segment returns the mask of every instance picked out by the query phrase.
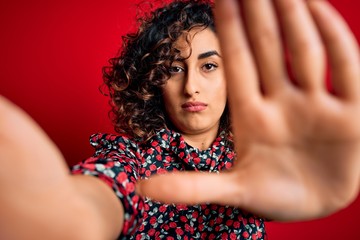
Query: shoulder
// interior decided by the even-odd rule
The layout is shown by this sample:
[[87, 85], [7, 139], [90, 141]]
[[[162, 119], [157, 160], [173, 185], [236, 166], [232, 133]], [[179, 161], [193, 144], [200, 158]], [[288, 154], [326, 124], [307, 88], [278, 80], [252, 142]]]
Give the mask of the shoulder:
[[179, 138], [180, 134], [168, 129], [161, 129], [148, 139], [135, 138], [130, 136], [126, 134], [120, 134], [98, 133], [94, 134], [90, 136], [90, 144], [95, 150], [95, 154], [97, 155], [101, 153], [103, 154], [106, 153], [115, 152], [119, 154], [133, 155], [138, 158], [140, 154], [146, 151], [150, 148], [157, 149], [157, 150], [169, 148], [170, 143]]
[[95, 154], [114, 152], [122, 153], [127, 154], [131, 153], [134, 154], [140, 152], [141, 144], [141, 143], [140, 139], [136, 139], [129, 136], [125, 134], [117, 134], [101, 133], [97, 133], [90, 136], [90, 145], [95, 148]]
[[129, 136], [125, 134], [118, 134], [100, 133], [96, 133], [90, 136], [90, 144], [95, 148], [122, 148], [138, 146], [140, 141], [139, 139], [136, 139]]

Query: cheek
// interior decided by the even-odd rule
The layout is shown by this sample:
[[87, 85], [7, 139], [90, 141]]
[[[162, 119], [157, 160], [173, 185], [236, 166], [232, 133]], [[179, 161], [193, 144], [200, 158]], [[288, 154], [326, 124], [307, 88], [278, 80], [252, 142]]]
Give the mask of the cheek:
[[181, 94], [181, 86], [178, 82], [180, 81], [171, 81], [171, 78], [162, 89], [163, 97], [165, 99], [169, 102], [177, 102], [175, 101], [179, 99], [179, 94]]
[[214, 89], [213, 96], [220, 102], [226, 102], [227, 98], [227, 94], [226, 83], [224, 79], [222, 78], [221, 77], [219, 81], [217, 81], [217, 82], [213, 88]]
[[224, 88], [224, 90], [220, 90], [218, 93], [217, 98], [218, 103], [218, 107], [222, 109], [222, 110], [224, 109], [227, 102], [227, 98], [226, 91]]
[[163, 92], [164, 97], [169, 98], [176, 93], [177, 89], [177, 87], [176, 85], [173, 81], [169, 80], [168, 81], [162, 89], [162, 94]]
[[174, 107], [174, 102], [176, 97], [174, 93], [174, 92], [170, 91], [173, 89], [166, 87], [168, 88], [163, 88], [163, 103], [167, 112], [171, 111]]

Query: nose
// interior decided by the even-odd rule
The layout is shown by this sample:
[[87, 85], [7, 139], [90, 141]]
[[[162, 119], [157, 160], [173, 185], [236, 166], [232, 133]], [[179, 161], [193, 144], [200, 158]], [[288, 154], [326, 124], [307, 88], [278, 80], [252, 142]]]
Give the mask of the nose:
[[196, 71], [192, 70], [188, 70], [186, 76], [184, 83], [184, 93], [186, 96], [190, 96], [190, 97], [196, 94], [198, 94], [200, 93], [199, 88], [199, 81], [201, 76], [198, 76], [198, 74]]

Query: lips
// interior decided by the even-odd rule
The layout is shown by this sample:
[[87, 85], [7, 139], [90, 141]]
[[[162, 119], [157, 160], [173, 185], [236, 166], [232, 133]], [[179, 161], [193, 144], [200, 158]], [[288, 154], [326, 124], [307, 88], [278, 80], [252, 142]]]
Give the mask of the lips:
[[181, 106], [185, 111], [192, 112], [199, 112], [205, 110], [207, 108], [207, 104], [206, 104], [202, 102], [187, 102], [181, 105]]

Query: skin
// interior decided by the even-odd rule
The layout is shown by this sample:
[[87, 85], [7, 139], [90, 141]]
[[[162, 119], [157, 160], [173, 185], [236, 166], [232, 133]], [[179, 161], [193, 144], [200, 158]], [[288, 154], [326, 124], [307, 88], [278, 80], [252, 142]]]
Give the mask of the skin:
[[[359, 49], [356, 41], [341, 17], [326, 1], [278, 0], [269, 1], [259, 0], [244, 0], [241, 5], [246, 21], [240, 17], [236, 0], [216, 0], [217, 26], [231, 112], [237, 157], [234, 167], [230, 171], [219, 174], [197, 173], [172, 174], [155, 177], [138, 185], [138, 192], [166, 202], [198, 203], [211, 202], [236, 206], [272, 219], [289, 221], [320, 218], [348, 206], [358, 194], [360, 179], [360, 78]], [[115, 239], [121, 231], [123, 219], [123, 208], [113, 192], [104, 182], [93, 177], [69, 175], [65, 162], [58, 150], [36, 123], [20, 109], [5, 98], [0, 96], [0, 206], [0, 237], [7, 239]], [[292, 84], [284, 68], [283, 51], [279, 28], [283, 31], [292, 60], [292, 67], [298, 85]], [[328, 55], [332, 74], [332, 82], [335, 94], [329, 93], [323, 84], [325, 51]], [[280, 17], [280, 26], [275, 19], [274, 8]], [[18, 174], [13, 174], [9, 169], [16, 169]]]
[[[167, 115], [170, 119], [172, 123], [182, 134], [187, 143], [193, 146], [204, 150], [208, 148], [217, 136], [220, 122], [220, 118], [224, 111], [226, 103], [226, 87], [220, 50], [219, 42], [214, 32], [209, 29], [192, 29], [188, 35], [183, 35], [175, 44], [175, 48], [181, 52], [181, 60], [176, 61], [172, 64], [171, 69], [172, 76], [167, 82], [163, 89], [163, 98]], [[198, 111], [193, 111], [182, 107], [183, 104], [188, 102], [201, 102], [206, 104], [205, 108]], [[192, 44], [189, 46], [186, 41], [187, 36]]]

